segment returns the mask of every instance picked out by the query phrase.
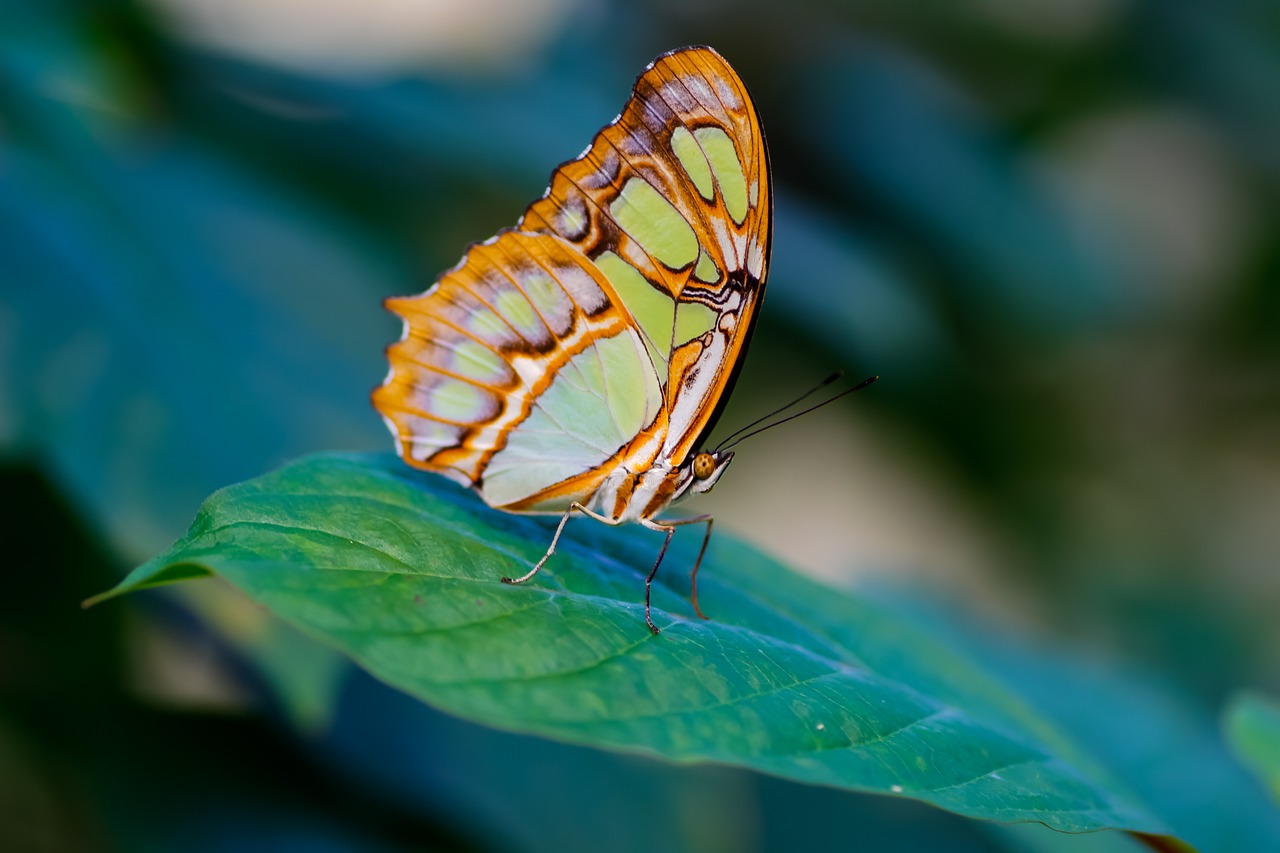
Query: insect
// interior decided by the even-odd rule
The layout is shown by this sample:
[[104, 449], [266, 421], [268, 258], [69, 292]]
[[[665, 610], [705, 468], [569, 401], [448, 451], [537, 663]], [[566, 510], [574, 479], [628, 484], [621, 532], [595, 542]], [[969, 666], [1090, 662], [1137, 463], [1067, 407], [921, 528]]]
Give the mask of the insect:
[[567, 521], [576, 511], [611, 525], [633, 522], [666, 535], [645, 585], [645, 619], [651, 632], [659, 633], [650, 613], [650, 587], [678, 525], [705, 524], [703, 541], [692, 571], [691, 604], [699, 617], [695, 578], [713, 528], [711, 516], [660, 518], [674, 501], [712, 490], [733, 458], [731, 449], [700, 449], [720, 415], [740, 368], [763, 295], [770, 253], [772, 202], [768, 153], [756, 110], [742, 81], [725, 60], [710, 47], [694, 46], [660, 55], [641, 73], [623, 110], [578, 157], [555, 168], [544, 196], [531, 204], [514, 227], [469, 247], [461, 261], [421, 295], [388, 299], [385, 306], [404, 320], [403, 337], [387, 349], [391, 372], [371, 397], [395, 438], [399, 455], [410, 465], [440, 473], [472, 488], [492, 507], [515, 513], [557, 514], [562, 517], [545, 554], [526, 575], [501, 580], [516, 585], [532, 578], [553, 553]]

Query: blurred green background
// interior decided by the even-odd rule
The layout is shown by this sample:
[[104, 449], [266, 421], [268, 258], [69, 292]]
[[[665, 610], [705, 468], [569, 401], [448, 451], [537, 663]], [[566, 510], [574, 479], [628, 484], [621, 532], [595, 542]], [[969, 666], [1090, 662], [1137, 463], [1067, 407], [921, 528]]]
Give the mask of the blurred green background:
[[720, 768], [682, 769], [483, 730], [433, 713], [375, 683], [212, 585], [79, 611], [76, 605], [176, 539], [208, 493], [313, 450], [391, 448], [366, 396], [386, 372], [381, 350], [399, 331], [380, 298], [421, 290], [473, 242], [514, 221], [557, 163], [575, 155], [620, 108], [637, 73], [662, 50], [708, 42], [731, 60], [755, 95], [772, 151], [778, 210], [769, 297], [722, 430], [742, 424], [837, 368], [885, 377], [875, 388], [746, 443], [725, 483], [697, 507], [806, 572], [938, 620], [986, 624], [1052, 656], [1150, 685], [1198, 737], [1214, 739], [1218, 710], [1237, 689], [1280, 690], [1280, 13], [1263, 0], [1051, 0], [760, 2], [147, 0], [0, 0], [0, 464], [5, 593], [0, 599], [0, 847], [10, 850], [826, 849], [1006, 850], [1059, 849], [1039, 834], [1010, 834], [906, 803], [810, 789]]

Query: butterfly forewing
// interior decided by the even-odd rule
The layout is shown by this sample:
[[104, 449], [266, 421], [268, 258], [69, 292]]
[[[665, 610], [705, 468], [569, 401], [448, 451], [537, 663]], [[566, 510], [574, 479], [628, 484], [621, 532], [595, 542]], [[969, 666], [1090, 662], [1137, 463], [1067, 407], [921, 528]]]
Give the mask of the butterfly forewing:
[[388, 300], [388, 307], [405, 319], [405, 335], [387, 351], [392, 369], [373, 401], [395, 434], [404, 460], [474, 486], [491, 505], [518, 511], [562, 511], [575, 501], [585, 503], [619, 464], [636, 473], [657, 461], [678, 467], [711, 424], [741, 357], [764, 285], [770, 240], [771, 199], [767, 155], [754, 108], [737, 74], [710, 48], [686, 48], [660, 57], [641, 75], [623, 111], [578, 158], [557, 168], [544, 197], [531, 204], [515, 229], [470, 248], [461, 263], [420, 296]]
[[771, 236], [771, 193], [767, 153], [757, 114], [743, 83], [722, 57], [709, 48], [688, 48], [659, 57], [638, 79], [632, 96], [617, 119], [603, 130], [579, 158], [559, 167], [545, 196], [530, 206], [519, 227], [551, 231], [573, 243], [607, 273], [642, 330], [661, 379], [671, 420], [662, 453], [676, 465], [684, 460], [700, 436], [708, 430], [742, 352], [764, 286]]

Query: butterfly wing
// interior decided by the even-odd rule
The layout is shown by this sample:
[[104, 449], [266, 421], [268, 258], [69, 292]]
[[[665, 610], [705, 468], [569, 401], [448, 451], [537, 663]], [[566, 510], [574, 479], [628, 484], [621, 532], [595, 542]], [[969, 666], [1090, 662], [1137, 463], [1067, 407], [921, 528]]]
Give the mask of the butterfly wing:
[[462, 263], [447, 273], [424, 295], [387, 300], [387, 307], [405, 320], [404, 337], [387, 350], [392, 370], [372, 399], [398, 440], [399, 453], [409, 464], [443, 473], [478, 490], [490, 505], [526, 511], [561, 511], [572, 501], [586, 502], [610, 470], [609, 460], [657, 420], [663, 406], [658, 379], [640, 336], [606, 277], [576, 249], [551, 235], [509, 231], [471, 248]]
[[657, 460], [677, 467], [712, 424], [740, 361], [763, 289], [770, 241], [770, 192], [767, 155], [756, 114], [740, 78], [710, 48], [687, 48], [661, 56], [642, 73], [624, 110], [578, 158], [557, 168], [545, 195], [529, 207], [516, 228], [470, 248], [461, 263], [420, 296], [388, 300], [388, 307], [406, 321], [402, 339], [387, 350], [392, 371], [373, 397], [406, 461], [470, 484], [492, 505], [518, 511], [561, 511], [574, 501], [585, 503], [620, 464], [635, 473]]
[[584, 154], [556, 170], [547, 193], [527, 210], [518, 227], [554, 233], [573, 244], [606, 273], [637, 322], [661, 379], [670, 422], [661, 457], [678, 466], [715, 424], [740, 365], [765, 285], [771, 241], [772, 202], [768, 153], [756, 111], [743, 82], [723, 58], [709, 47], [692, 47], [662, 55], [638, 78], [633, 94], [617, 119], [598, 134]]

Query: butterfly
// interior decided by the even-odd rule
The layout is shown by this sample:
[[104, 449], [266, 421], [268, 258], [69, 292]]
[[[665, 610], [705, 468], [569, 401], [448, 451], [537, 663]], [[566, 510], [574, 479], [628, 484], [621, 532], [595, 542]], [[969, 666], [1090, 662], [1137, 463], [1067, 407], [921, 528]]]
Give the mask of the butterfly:
[[529, 206], [515, 226], [468, 248], [462, 260], [420, 295], [387, 299], [384, 305], [404, 320], [402, 338], [387, 349], [390, 373], [371, 398], [393, 434], [400, 457], [412, 466], [438, 472], [475, 490], [490, 506], [513, 513], [558, 514], [561, 519], [545, 555], [524, 576], [500, 579], [517, 585], [533, 577], [553, 553], [567, 521], [576, 511], [611, 525], [634, 522], [667, 536], [645, 582], [645, 621], [658, 634], [650, 612], [651, 584], [678, 526], [705, 523], [703, 542], [691, 574], [691, 604], [700, 618], [695, 579], [713, 529], [711, 516], [659, 518], [672, 503], [713, 488], [734, 456], [732, 450], [700, 449], [718, 419], [740, 370], [764, 291], [771, 245], [772, 200], [768, 153], [756, 109], [740, 77], [716, 51], [703, 45], [666, 52], [644, 68], [621, 112], [578, 157], [555, 168], [545, 194]]

